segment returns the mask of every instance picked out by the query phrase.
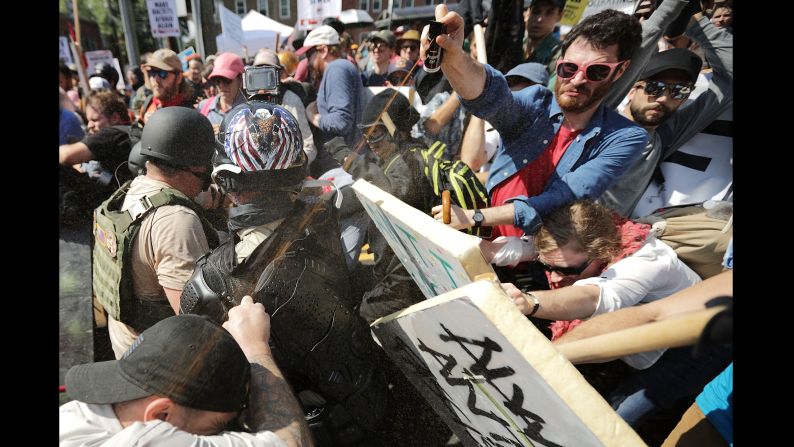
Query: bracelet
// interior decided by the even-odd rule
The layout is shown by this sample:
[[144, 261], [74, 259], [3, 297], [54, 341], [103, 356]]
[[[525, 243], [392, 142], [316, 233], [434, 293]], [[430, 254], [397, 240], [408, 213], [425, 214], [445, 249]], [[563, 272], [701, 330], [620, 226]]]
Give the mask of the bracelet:
[[539, 299], [534, 295], [530, 293], [526, 293], [527, 297], [531, 297], [534, 302], [533, 308], [531, 312], [526, 316], [530, 317], [532, 316], [539, 310], [540, 304]]

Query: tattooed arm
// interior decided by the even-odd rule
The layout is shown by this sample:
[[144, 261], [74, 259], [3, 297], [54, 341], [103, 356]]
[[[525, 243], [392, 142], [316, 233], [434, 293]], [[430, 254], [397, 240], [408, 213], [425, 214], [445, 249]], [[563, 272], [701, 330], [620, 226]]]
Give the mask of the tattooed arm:
[[245, 296], [239, 305], [229, 310], [229, 320], [223, 325], [234, 337], [252, 364], [252, 372], [249, 396], [248, 423], [251, 428], [258, 431], [272, 431], [290, 447], [313, 446], [312, 438], [302, 410], [273, 358], [268, 344], [270, 333], [270, 319], [261, 303], [254, 304], [251, 296]]

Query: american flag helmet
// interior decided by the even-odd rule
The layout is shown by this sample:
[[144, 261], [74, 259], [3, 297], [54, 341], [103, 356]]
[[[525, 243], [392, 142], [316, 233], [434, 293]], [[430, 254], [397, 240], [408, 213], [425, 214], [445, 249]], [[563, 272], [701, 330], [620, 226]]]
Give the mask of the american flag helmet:
[[228, 112], [221, 126], [218, 139], [228, 160], [239, 168], [239, 173], [249, 173], [273, 170], [281, 170], [303, 165], [305, 159], [302, 146], [303, 139], [296, 119], [289, 111], [278, 105], [261, 101], [253, 101], [239, 105]]

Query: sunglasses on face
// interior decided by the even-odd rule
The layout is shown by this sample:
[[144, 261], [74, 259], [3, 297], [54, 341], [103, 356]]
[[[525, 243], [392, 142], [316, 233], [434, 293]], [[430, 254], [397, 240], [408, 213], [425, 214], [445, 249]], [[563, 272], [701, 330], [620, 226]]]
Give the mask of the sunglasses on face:
[[603, 62], [596, 62], [584, 65], [580, 65], [574, 62], [563, 60], [558, 60], [556, 67], [556, 73], [559, 78], [566, 79], [573, 78], [578, 72], [582, 71], [588, 80], [594, 82], [598, 82], [603, 81], [609, 77], [615, 69], [624, 63], [625, 61], [611, 63]]
[[160, 69], [149, 69], [147, 74], [151, 77], [157, 76], [163, 79], [167, 78], [169, 74], [173, 73], [172, 72]]
[[376, 137], [375, 132], [374, 132], [366, 137], [366, 139], [367, 143], [371, 145], [379, 142], [383, 140], [387, 136], [387, 132], [386, 132], [382, 130]]
[[372, 50], [378, 49], [378, 50], [390, 48], [388, 44], [385, 42], [375, 42], [369, 44], [369, 48]]
[[678, 100], [684, 99], [692, 92], [692, 84], [686, 83], [666, 83], [661, 81], [647, 80], [644, 86], [644, 92], [649, 95], [658, 97], [663, 95], [665, 91], [668, 92], [670, 98]]
[[400, 46], [401, 50], [407, 50], [414, 51], [418, 50], [419, 47], [418, 44], [407, 44]]
[[211, 175], [211, 171], [201, 172], [195, 172], [187, 168], [182, 169], [191, 174], [202, 181], [202, 190], [206, 190], [208, 188], [212, 181]]
[[578, 276], [589, 266], [592, 261], [588, 259], [585, 262], [578, 266], [570, 267], [565, 267], [555, 266], [549, 265], [538, 259], [544, 270], [548, 272], [555, 272], [563, 276], [570, 276], [574, 275]]
[[233, 80], [222, 77], [216, 76], [209, 82], [211, 82], [216, 86], [220, 85], [224, 85], [224, 86], [229, 84], [234, 81]]

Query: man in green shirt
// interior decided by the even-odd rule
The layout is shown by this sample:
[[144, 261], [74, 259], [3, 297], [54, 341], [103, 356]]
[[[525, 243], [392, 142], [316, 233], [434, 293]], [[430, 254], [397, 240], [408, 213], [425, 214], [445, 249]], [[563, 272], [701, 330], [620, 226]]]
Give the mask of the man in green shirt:
[[553, 73], [559, 52], [561, 41], [552, 35], [555, 26], [561, 19], [565, 0], [531, 0], [525, 24], [526, 32], [526, 40], [524, 50], [524, 62], [536, 62], [548, 66], [549, 74]]

